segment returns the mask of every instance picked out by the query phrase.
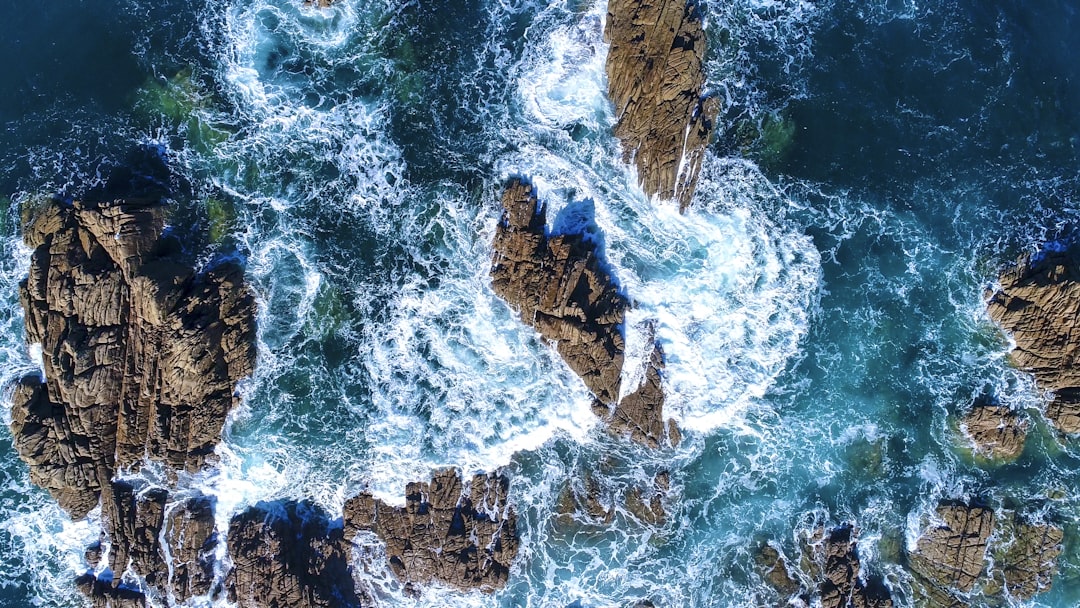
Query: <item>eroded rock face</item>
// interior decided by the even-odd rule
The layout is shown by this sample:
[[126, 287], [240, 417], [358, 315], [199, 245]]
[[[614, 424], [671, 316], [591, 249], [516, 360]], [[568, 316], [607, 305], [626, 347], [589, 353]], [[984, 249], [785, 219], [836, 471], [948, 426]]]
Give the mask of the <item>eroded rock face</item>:
[[[209, 461], [234, 397], [235, 382], [253, 372], [255, 299], [243, 282], [243, 270], [233, 262], [219, 263], [199, 274], [181, 262], [176, 241], [162, 237], [166, 213], [158, 198], [143, 198], [94, 203], [52, 201], [26, 226], [24, 239], [33, 249], [29, 276], [20, 287], [28, 340], [41, 346], [44, 378], [34, 375], [22, 378], [13, 392], [12, 426], [16, 451], [30, 466], [31, 480], [45, 488], [75, 520], [101, 504], [102, 538], [110, 543], [109, 564], [99, 564], [101, 548], [92, 548], [85, 554], [92, 567], [108, 566], [113, 578], [105, 581], [86, 575], [78, 583], [97, 606], [141, 606], [146, 602], [138, 588], [150, 588], [177, 601], [208, 593], [213, 579], [214, 524], [211, 501], [201, 495], [171, 506], [168, 489], [117, 479], [118, 470], [136, 470], [149, 460], [165, 465], [165, 470], [197, 471]], [[172, 555], [172, 570], [166, 563], [166, 555]]]
[[610, 0], [604, 34], [610, 48], [606, 64], [609, 97], [613, 103], [617, 120], [615, 134], [622, 141], [627, 161], [633, 158], [642, 188], [648, 195], [677, 201], [683, 211], [689, 206], [720, 106], [718, 98], [703, 96], [705, 79], [703, 68], [706, 41], [699, 9], [693, 0]]
[[1047, 407], [1046, 414], [1058, 429], [1067, 434], [1080, 433], [1080, 332], [1073, 331], [1080, 311], [1080, 258], [1074, 245], [1067, 248], [1050, 248], [1035, 255], [1022, 257], [1015, 268], [1007, 270], [1000, 276], [1001, 290], [992, 294], [988, 303], [989, 316], [1013, 336], [1016, 346], [1011, 355], [1012, 362], [1020, 369], [1032, 372], [1040, 389], [1055, 391], [1055, 398]]
[[930, 521], [918, 539], [916, 549], [909, 557], [912, 571], [937, 588], [948, 591], [970, 592], [984, 569], [988, 539], [994, 527], [995, 515], [990, 509], [979, 506], [957, 503], [942, 503], [936, 510], [938, 521]]
[[353, 584], [342, 527], [333, 525], [323, 511], [309, 502], [283, 502], [260, 503], [233, 518], [230, 523], [227, 544], [234, 565], [226, 580], [229, 599], [241, 608], [347, 608], [361, 605]]
[[963, 423], [964, 432], [975, 444], [976, 452], [989, 458], [1003, 460], [1013, 460], [1019, 457], [1023, 450], [1028, 426], [1027, 420], [1022, 413], [1003, 406], [993, 405], [974, 405], [964, 418]]
[[217, 543], [212, 499], [201, 495], [197, 495], [188, 499], [168, 514], [166, 521], [166, 536], [172, 559], [172, 571], [168, 587], [179, 601], [183, 601], [193, 596], [206, 595], [211, 589], [214, 579], [214, 554]]
[[244, 284], [242, 268], [226, 261], [198, 275], [174, 257], [170, 239], [158, 239], [164, 226], [164, 209], [158, 200], [120, 200], [93, 204], [53, 202], [26, 228], [25, 241], [34, 249], [29, 277], [20, 287], [29, 343], [41, 343], [45, 378], [25, 377], [15, 391], [12, 428], [18, 453], [30, 466], [34, 482], [48, 489], [73, 518], [82, 518], [97, 502], [97, 497], [119, 467], [138, 469], [144, 458], [161, 462], [175, 469], [194, 471], [202, 467], [218, 442], [225, 417], [233, 404], [235, 381], [251, 374], [254, 362], [254, 298]]
[[502, 198], [503, 212], [493, 243], [494, 251], [491, 273], [493, 290], [517, 311], [524, 322], [533, 327], [547, 340], [554, 341], [558, 352], [603, 404], [612, 404], [618, 401], [625, 346], [622, 330], [627, 302], [597, 256], [596, 245], [582, 234], [549, 235], [546, 226], [546, 210], [540, 206], [532, 186], [515, 179], [507, 187]]
[[477, 589], [488, 592], [505, 586], [511, 564], [517, 553], [516, 515], [507, 502], [508, 479], [495, 475], [475, 475], [466, 486], [455, 469], [443, 469], [435, 472], [430, 483], [419, 482], [407, 484], [406, 507], [400, 508], [385, 504], [366, 492], [347, 501], [344, 511], [346, 538], [350, 539], [362, 530], [372, 532], [385, 542], [390, 568], [398, 578], [408, 585], [424, 585], [435, 581], [462, 589]]

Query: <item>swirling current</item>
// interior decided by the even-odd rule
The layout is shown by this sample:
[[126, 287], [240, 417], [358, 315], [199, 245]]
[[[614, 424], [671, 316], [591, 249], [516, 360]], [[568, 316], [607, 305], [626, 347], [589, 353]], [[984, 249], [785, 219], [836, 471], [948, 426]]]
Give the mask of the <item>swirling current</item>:
[[[355, 545], [366, 591], [384, 606], [626, 607], [646, 597], [657, 606], [756, 606], [766, 583], [754, 565], [753, 545], [767, 538], [794, 555], [798, 536], [823, 522], [856, 521], [864, 569], [888, 583], [898, 606], [913, 606], [912, 582], [899, 557], [939, 499], [977, 497], [1038, 512], [1064, 526], [1066, 540], [1051, 591], [1015, 606], [1080, 606], [1080, 452], [1039, 423], [1024, 454], [1014, 463], [993, 466], [974, 458], [957, 432], [957, 417], [979, 397], [1036, 412], [1044, 401], [1030, 377], [1008, 366], [1009, 339], [986, 316], [984, 293], [1007, 263], [1073, 227], [1078, 218], [1080, 14], [1069, 0], [735, 0], [702, 2], [708, 39], [707, 88], [722, 100], [721, 118], [689, 213], [647, 200], [620, 151], [605, 82], [604, 1], [593, 0], [341, 0], [322, 10], [295, 0], [67, 0], [0, 5], [3, 95], [0, 99], [0, 379], [7, 385], [39, 365], [25, 343], [17, 289], [30, 264], [20, 233], [20, 208], [38, 196], [80, 196], [138, 145], [162, 146], [173, 174], [173, 220], [204, 259], [222, 245], [239, 252], [258, 299], [258, 364], [217, 450], [221, 466], [177, 482], [216, 497], [219, 530], [239, 511], [263, 499], [306, 498], [334, 513], [361, 488], [398, 503], [405, 484], [443, 466], [507, 472], [523, 545], [505, 589], [491, 595], [438, 588], [410, 595], [378, 561], [380, 546]], [[501, 186], [512, 175], [529, 175], [553, 215], [568, 204], [592, 203], [612, 270], [635, 303], [625, 323], [628, 359], [643, 358], [652, 327], [667, 357], [668, 410], [685, 432], [679, 447], [655, 452], [608, 434], [591, 412], [589, 392], [562, 360], [493, 293], [488, 275]], [[75, 523], [29, 477], [4, 424], [0, 430], [0, 605], [82, 606], [73, 578], [87, 568], [82, 550], [97, 538], [98, 513]], [[643, 521], [615, 498], [670, 471], [669, 516], [661, 523]], [[596, 489], [615, 519], [559, 518], [564, 484]]]

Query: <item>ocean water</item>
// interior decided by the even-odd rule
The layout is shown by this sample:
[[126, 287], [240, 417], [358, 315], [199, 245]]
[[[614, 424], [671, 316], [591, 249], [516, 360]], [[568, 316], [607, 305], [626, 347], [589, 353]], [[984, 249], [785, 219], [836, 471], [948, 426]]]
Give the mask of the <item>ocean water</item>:
[[[775, 605], [754, 565], [753, 548], [768, 540], [797, 562], [797, 538], [821, 523], [857, 522], [863, 567], [888, 583], [899, 606], [914, 605], [902, 548], [912, 545], [919, 521], [942, 498], [976, 498], [1064, 526], [1065, 546], [1052, 590], [1023, 605], [1064, 607], [1080, 605], [1080, 454], [1074, 441], [1056, 437], [1039, 418], [1042, 397], [1028, 377], [1007, 366], [1008, 339], [985, 316], [984, 293], [1007, 262], [1072, 229], [1078, 217], [1080, 13], [1069, 1], [939, 0], [736, 0], [704, 3], [709, 42], [708, 88], [723, 100], [722, 120], [689, 214], [645, 199], [620, 155], [604, 85], [603, 2], [584, 0], [341, 0], [330, 10], [305, 9], [298, 0], [65, 0], [39, 5], [0, 2], [0, 86], [0, 379], [6, 384], [37, 367], [24, 339], [16, 289], [30, 258], [19, 238], [19, 208], [38, 195], [80, 196], [142, 145], [163, 145], [173, 176], [173, 228], [185, 231], [195, 260], [229, 249], [242, 255], [259, 302], [259, 363], [226, 427], [217, 469], [178, 482], [216, 496], [221, 530], [235, 512], [264, 499], [307, 498], [334, 512], [361, 488], [401, 503], [404, 484], [448, 464], [470, 472], [502, 468], [509, 476], [523, 545], [506, 589], [492, 595], [432, 589], [410, 598], [381, 565], [378, 545], [358, 544], [358, 582], [384, 606], [624, 607], [646, 598], [661, 607]], [[588, 391], [560, 359], [492, 293], [487, 276], [502, 183], [511, 175], [529, 175], [553, 216], [570, 205], [593, 209], [611, 267], [636, 304], [628, 315], [625, 386], [636, 386], [652, 327], [667, 356], [668, 411], [685, 431], [680, 447], [653, 452], [607, 434], [590, 412]], [[71, 522], [30, 479], [0, 427], [0, 605], [82, 606], [71, 581], [88, 568], [81, 552], [97, 535], [98, 520]], [[1003, 466], [977, 461], [958, 434], [958, 416], [977, 398], [1028, 408], [1036, 423], [1020, 460]], [[661, 470], [672, 477], [663, 524], [644, 522], [622, 499], [633, 488], [650, 488]], [[562, 512], [567, 483], [580, 494], [593, 489], [613, 520]]]

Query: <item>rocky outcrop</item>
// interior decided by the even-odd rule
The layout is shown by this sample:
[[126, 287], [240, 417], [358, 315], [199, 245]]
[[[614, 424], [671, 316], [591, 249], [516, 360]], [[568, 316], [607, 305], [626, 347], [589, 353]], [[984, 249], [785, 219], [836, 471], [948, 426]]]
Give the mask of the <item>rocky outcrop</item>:
[[282, 502], [260, 503], [234, 517], [230, 523], [227, 543], [233, 566], [226, 581], [229, 599], [240, 608], [347, 608], [360, 606], [361, 602], [356, 593], [348, 561], [348, 553], [341, 526], [333, 524], [322, 510], [310, 502]]
[[612, 432], [629, 436], [632, 440], [654, 449], [668, 445], [675, 446], [681, 441], [681, 434], [675, 422], [669, 418], [665, 423], [663, 408], [665, 398], [662, 385], [661, 371], [664, 367], [663, 353], [660, 345], [654, 342], [651, 356], [647, 359], [645, 376], [639, 388], [624, 397], [613, 406], [606, 405], [598, 400], [592, 405], [594, 413], [606, 422]]
[[546, 209], [539, 203], [532, 185], [513, 179], [504, 191], [502, 199], [503, 210], [493, 244], [494, 250], [491, 273], [493, 290], [519, 313], [521, 320], [534, 328], [547, 340], [554, 341], [558, 352], [597, 398], [591, 408], [614, 432], [629, 435], [632, 440], [653, 448], [680, 442], [680, 433], [673, 421], [665, 421], [663, 414], [664, 394], [662, 386], [663, 352], [654, 339], [641, 386], [620, 400], [621, 377], [625, 358], [624, 319], [629, 302], [605, 267], [598, 251], [597, 236], [586, 231], [570, 234], [550, 234], [547, 227]]
[[964, 417], [962, 427], [963, 431], [974, 443], [976, 453], [992, 459], [1001, 460], [1015, 460], [1023, 451], [1028, 425], [1027, 419], [1019, 412], [1004, 406], [977, 404]]
[[997, 543], [1004, 546], [996, 549], [992, 574], [993, 582], [989, 590], [992, 594], [1003, 587], [1012, 597], [1022, 600], [1028, 600], [1038, 594], [1049, 590], [1057, 569], [1057, 560], [1063, 549], [1062, 544], [1064, 533], [1061, 527], [1046, 523], [1035, 523], [1026, 521], [1016, 514], [1009, 522], [1007, 537]]
[[50, 203], [25, 230], [25, 241], [34, 249], [29, 277], [20, 287], [28, 341], [41, 344], [44, 376], [23, 378], [13, 395], [12, 428], [18, 453], [30, 466], [33, 481], [46, 488], [74, 518], [80, 518], [96, 505], [98, 496], [119, 468], [137, 469], [145, 459], [161, 462], [175, 469], [194, 471], [202, 467], [218, 442], [226, 414], [233, 404], [235, 382], [252, 372], [254, 361], [254, 298], [244, 284], [242, 268], [226, 261], [198, 274], [177, 259], [178, 244], [161, 236], [166, 212], [158, 200], [125, 199], [98, 203]]
[[850, 522], [829, 528], [818, 526], [801, 534], [801, 576], [796, 575], [785, 556], [773, 546], [764, 542], [755, 553], [755, 560], [759, 574], [785, 601], [797, 596], [799, 605], [809, 605], [815, 595], [823, 608], [892, 608], [894, 604], [889, 590], [879, 577], [870, 576], [863, 570], [858, 551], [858, 531]]
[[409, 587], [437, 582], [463, 589], [475, 589], [490, 592], [504, 586], [518, 549], [516, 527], [517, 517], [507, 500], [508, 480], [502, 476], [477, 474], [465, 485], [456, 469], [442, 469], [434, 473], [430, 483], [419, 482], [407, 484], [405, 507], [395, 507], [384, 503], [366, 492], [347, 501], [344, 511], [345, 535], [349, 540], [361, 531], [374, 532], [386, 545], [386, 553], [391, 571]]
[[875, 579], [869, 579], [866, 583], [861, 573], [861, 564], [856, 550], [857, 540], [856, 532], [853, 526], [846, 524], [830, 529], [822, 544], [818, 545], [818, 562], [821, 566], [822, 578], [818, 588], [823, 608], [892, 608], [893, 604], [890, 593], [885, 586]]
[[1077, 245], [1063, 246], [1052, 244], [1037, 254], [1022, 257], [1015, 267], [1004, 272], [1000, 278], [1001, 289], [989, 295], [988, 310], [990, 317], [1012, 335], [1016, 345], [1010, 356], [1014, 366], [1033, 374], [1039, 387], [1054, 392], [1053, 401], [1047, 405], [1046, 415], [1060, 431], [1070, 434], [1080, 433], [1080, 332], [1073, 331], [1080, 316], [1080, 258]]
[[24, 239], [33, 250], [29, 275], [20, 287], [28, 342], [41, 345], [43, 373], [22, 378], [13, 391], [12, 428], [16, 450], [29, 465], [32, 481], [45, 488], [75, 520], [101, 504], [102, 539], [108, 543], [108, 564], [101, 564], [100, 546], [85, 554], [93, 571], [112, 574], [102, 579], [88, 573], [77, 582], [96, 606], [144, 606], [143, 589], [179, 602], [211, 591], [215, 542], [212, 503], [200, 495], [170, 505], [168, 489], [117, 478], [120, 471], [136, 471], [148, 460], [165, 465], [165, 471], [198, 471], [208, 463], [234, 400], [236, 381], [252, 372], [254, 361], [254, 298], [243, 282], [243, 271], [235, 262], [217, 262], [199, 274], [184, 262], [177, 240], [163, 235], [166, 212], [158, 197], [85, 202], [51, 201], [25, 224]]
[[603, 265], [594, 242], [582, 234], [548, 235], [545, 209], [539, 204], [532, 185], [514, 179], [507, 187], [502, 198], [503, 211], [494, 240], [494, 253], [491, 272], [493, 290], [518, 312], [523, 321], [534, 328], [547, 340], [555, 342], [557, 351], [603, 404], [612, 404], [618, 400], [624, 356], [623, 324], [628, 303]]
[[218, 540], [215, 528], [213, 499], [202, 495], [195, 495], [182, 502], [168, 513], [166, 520], [166, 537], [171, 557], [171, 575], [167, 587], [178, 601], [184, 601], [193, 596], [205, 595], [210, 592], [214, 579], [214, 555]]
[[648, 195], [677, 201], [683, 211], [690, 205], [704, 156], [720, 107], [719, 98], [704, 96], [706, 39], [700, 12], [695, 0], [609, 0], [604, 36], [610, 47], [606, 64], [609, 97], [613, 104], [617, 121], [614, 134], [622, 141], [626, 160], [634, 160], [641, 186]]
[[915, 551], [909, 555], [910, 569], [939, 593], [955, 591], [970, 593], [985, 567], [987, 544], [994, 527], [995, 515], [989, 508], [961, 503], [943, 503], [938, 506], [935, 519], [927, 522], [918, 539]]

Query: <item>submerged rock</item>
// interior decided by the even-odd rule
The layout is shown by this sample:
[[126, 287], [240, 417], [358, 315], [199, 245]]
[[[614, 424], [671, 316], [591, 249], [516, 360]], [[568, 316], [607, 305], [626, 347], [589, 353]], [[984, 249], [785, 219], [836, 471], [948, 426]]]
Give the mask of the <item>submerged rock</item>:
[[614, 106], [617, 122], [614, 133], [622, 140], [626, 160], [634, 159], [641, 186], [648, 195], [677, 201], [683, 211], [690, 205], [704, 156], [720, 107], [719, 98], [704, 96], [705, 73], [703, 67], [706, 43], [701, 14], [695, 0], [611, 0], [608, 5], [604, 36], [610, 47], [606, 63], [608, 95]]
[[[999, 546], [995, 552], [993, 578], [996, 587], [1003, 587], [1012, 597], [1022, 600], [1029, 600], [1036, 595], [1048, 591], [1051, 587], [1052, 580], [1057, 571], [1057, 560], [1063, 549], [1062, 544], [1064, 533], [1061, 527], [1046, 523], [1031, 523], [1015, 515], [1008, 527], [1010, 532], [1009, 537], [998, 541]], [[991, 588], [990, 592], [995, 592], [999, 589]]]
[[477, 474], [465, 485], [456, 469], [447, 468], [435, 472], [430, 483], [418, 482], [407, 484], [405, 507], [396, 507], [386, 504], [365, 492], [346, 502], [344, 511], [345, 535], [349, 540], [362, 531], [374, 532], [384, 543], [391, 571], [408, 586], [438, 582], [462, 589], [477, 589], [489, 593], [506, 585], [510, 567], [518, 551], [517, 516], [507, 502], [508, 480], [503, 476]]
[[1067, 434], [1080, 433], [1080, 332], [1074, 331], [1080, 312], [1080, 258], [1076, 246], [1063, 247], [1049, 247], [1037, 254], [1022, 257], [1015, 267], [1004, 272], [1000, 278], [1001, 288], [989, 296], [988, 311], [991, 318], [1012, 335], [1016, 345], [1010, 356], [1014, 366], [1033, 374], [1039, 387], [1054, 392], [1054, 398], [1047, 406], [1046, 415], [1057, 428]]
[[911, 570], [938, 591], [970, 593], [985, 567], [987, 543], [994, 527], [995, 517], [993, 511], [985, 507], [960, 503], [943, 503], [938, 506], [935, 519], [927, 522], [917, 542], [916, 550], [909, 555]]
[[132, 199], [98, 203], [50, 203], [26, 229], [25, 240], [34, 249], [29, 277], [20, 287], [28, 342], [41, 344], [44, 378], [29, 375], [18, 384], [13, 397], [12, 428], [17, 451], [30, 466], [33, 481], [49, 490], [74, 519], [82, 518], [93, 507], [118, 468], [138, 469], [145, 460], [158, 461], [176, 469], [196, 471], [206, 463], [218, 441], [225, 417], [235, 400], [235, 382], [252, 373], [254, 362], [254, 297], [244, 284], [242, 268], [227, 261], [198, 274], [177, 259], [170, 239], [161, 239], [165, 210], [158, 200]]
[[965, 433], [974, 443], [976, 452], [991, 459], [1014, 460], [1022, 453], [1028, 427], [1027, 421], [1020, 412], [1003, 406], [975, 404], [964, 418], [962, 427]]
[[547, 340], [554, 341], [558, 352], [603, 404], [612, 404], [618, 400], [624, 356], [623, 324], [628, 303], [597, 255], [597, 244], [582, 234], [549, 235], [546, 226], [546, 210], [539, 204], [533, 186], [515, 179], [507, 186], [502, 198], [503, 211], [493, 243], [494, 252], [491, 273], [493, 290], [518, 312], [523, 322], [533, 327]]
[[322, 510], [311, 503], [291, 501], [260, 503], [234, 517], [229, 525], [228, 548], [234, 565], [226, 580], [229, 599], [241, 608], [343, 608], [358, 607], [362, 604], [356, 593], [348, 560], [348, 553], [341, 526], [333, 524]]

